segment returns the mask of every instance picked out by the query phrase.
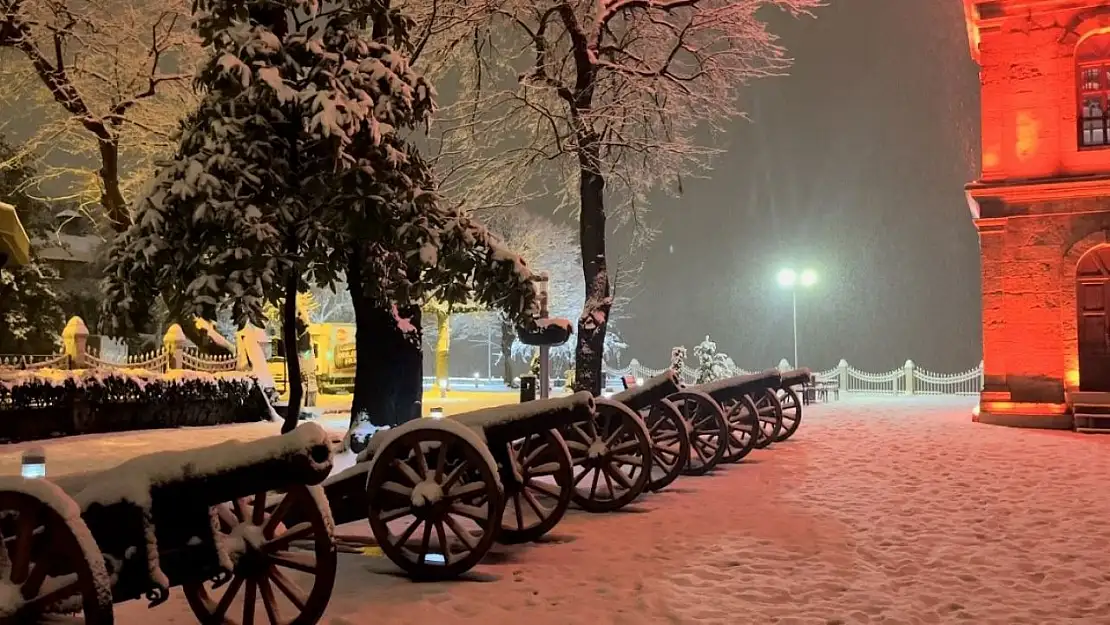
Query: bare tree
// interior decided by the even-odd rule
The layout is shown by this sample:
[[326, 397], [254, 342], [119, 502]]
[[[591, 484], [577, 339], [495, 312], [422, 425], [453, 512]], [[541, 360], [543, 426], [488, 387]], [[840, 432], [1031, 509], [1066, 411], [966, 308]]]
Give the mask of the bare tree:
[[174, 146], [172, 137], [181, 118], [195, 108], [196, 96], [190, 83], [202, 54], [198, 39], [191, 27], [191, 0], [0, 0], [0, 78], [16, 88], [4, 90], [0, 103], [13, 111], [32, 111], [36, 129], [26, 145], [43, 158], [45, 177], [63, 179], [73, 190], [71, 195], [106, 234], [122, 231], [130, 222], [127, 197], [149, 178], [155, 160], [170, 155]]
[[487, 189], [499, 180], [510, 180], [512, 189], [552, 186], [561, 193], [561, 204], [577, 211], [585, 301], [578, 322], [576, 353], [576, 387], [597, 393], [601, 390], [603, 345], [614, 302], [606, 246], [609, 216], [633, 220], [641, 237], [652, 234], [642, 218], [649, 190], [680, 190], [682, 177], [702, 172], [718, 149], [695, 140], [695, 135], [717, 134], [725, 121], [741, 116], [738, 93], [751, 79], [784, 74], [791, 60], [757, 13], [774, 7], [798, 16], [821, 4], [821, 0], [488, 0], [450, 3], [443, 0], [410, 0], [405, 10], [416, 19], [425, 73], [450, 67], [443, 75], [456, 82], [461, 95], [452, 113], [454, 135], [444, 134], [444, 154], [478, 169], [493, 163], [497, 175], [483, 179]]

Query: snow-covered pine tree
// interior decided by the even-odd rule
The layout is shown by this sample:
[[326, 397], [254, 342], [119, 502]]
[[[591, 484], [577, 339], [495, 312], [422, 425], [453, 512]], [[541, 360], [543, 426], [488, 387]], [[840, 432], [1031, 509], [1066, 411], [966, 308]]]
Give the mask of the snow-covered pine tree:
[[693, 349], [694, 355], [698, 360], [698, 367], [696, 375], [696, 383], [700, 384], [728, 377], [734, 374], [736, 369], [732, 360], [727, 354], [717, 351], [717, 344], [707, 335], [705, 339]]

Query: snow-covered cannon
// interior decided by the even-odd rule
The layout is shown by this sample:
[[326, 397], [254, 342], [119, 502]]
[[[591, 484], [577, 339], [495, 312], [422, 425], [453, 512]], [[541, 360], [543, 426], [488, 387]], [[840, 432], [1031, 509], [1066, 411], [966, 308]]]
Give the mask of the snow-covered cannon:
[[721, 460], [725, 462], [738, 462], [749, 454], [765, 436], [772, 441], [781, 426], [781, 413], [776, 412], [773, 406], [763, 406], [764, 413], [756, 402], [765, 400], [769, 389], [777, 389], [781, 383], [781, 376], [778, 370], [769, 370], [761, 373], [727, 378], [691, 387], [713, 398], [724, 412], [728, 430], [724, 453]]
[[651, 439], [652, 457], [650, 478], [645, 489], [657, 492], [672, 483], [681, 473], [690, 457], [691, 449], [690, 430], [676, 404], [666, 399], [682, 389], [684, 385], [676, 372], [669, 369], [639, 385], [632, 379], [625, 379], [626, 390], [612, 395], [609, 399], [622, 403], [641, 417]]
[[802, 417], [802, 404], [796, 387], [803, 387], [814, 383], [815, 377], [811, 370], [807, 368], [800, 368], [781, 373], [781, 382], [776, 394], [782, 414], [782, 426], [774, 440], [780, 442], [787, 440], [798, 430]]
[[[330, 598], [336, 574], [336, 550], [330, 513], [318, 485], [332, 469], [328, 435], [316, 424], [305, 424], [288, 434], [246, 443], [234, 441], [190, 451], [164, 452], [136, 458], [106, 471], [68, 476], [53, 480], [0, 477], [0, 529], [10, 557], [5, 562], [11, 585], [0, 599], [0, 621], [39, 623], [65, 613], [82, 613], [86, 625], [110, 624], [113, 619], [113, 604], [146, 596], [152, 607], [167, 600], [170, 587], [179, 586], [200, 622], [288, 622], [311, 625], [321, 618]], [[228, 614], [233, 600], [238, 600], [235, 617]], [[295, 516], [302, 521], [293, 525], [287, 520]]]
[[536, 540], [552, 529], [566, 512], [572, 497], [574, 468], [566, 443], [559, 432], [574, 425], [594, 422], [595, 400], [586, 392], [565, 397], [490, 408], [441, 419], [419, 419], [375, 434], [366, 449], [358, 455], [355, 465], [325, 481], [324, 488], [337, 525], [367, 518], [377, 544], [386, 556], [415, 579], [455, 578], [479, 563], [495, 542], [515, 543]]

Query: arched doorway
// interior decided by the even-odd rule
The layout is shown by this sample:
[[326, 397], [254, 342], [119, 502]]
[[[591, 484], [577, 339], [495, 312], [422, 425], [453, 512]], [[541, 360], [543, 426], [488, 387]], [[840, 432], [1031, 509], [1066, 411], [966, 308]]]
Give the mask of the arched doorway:
[[1090, 250], [1079, 259], [1076, 269], [1076, 290], [1080, 391], [1110, 392], [1110, 245], [1100, 245]]

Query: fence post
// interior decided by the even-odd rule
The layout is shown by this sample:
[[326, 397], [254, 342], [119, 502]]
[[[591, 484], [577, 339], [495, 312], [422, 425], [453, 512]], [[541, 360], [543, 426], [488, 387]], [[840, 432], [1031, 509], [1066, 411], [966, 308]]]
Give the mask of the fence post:
[[167, 358], [167, 370], [176, 370], [183, 369], [183, 354], [186, 338], [180, 325], [175, 323], [168, 328], [163, 340], [163, 345]]
[[979, 392], [981, 393], [985, 387], [985, 365], [982, 359], [979, 366], [980, 379]]
[[912, 396], [915, 392], [915, 388], [914, 370], [915, 366], [912, 360], [908, 359], [904, 365], [905, 393]]
[[68, 358], [70, 369], [84, 369], [86, 365], [87, 343], [89, 332], [81, 317], [73, 316], [67, 323], [62, 333], [64, 352]]
[[845, 359], [841, 359], [837, 366], [838, 372], [838, 386], [840, 390], [846, 392], [849, 390], [848, 385], [849, 379], [848, 370], [849, 366], [847, 361]]

